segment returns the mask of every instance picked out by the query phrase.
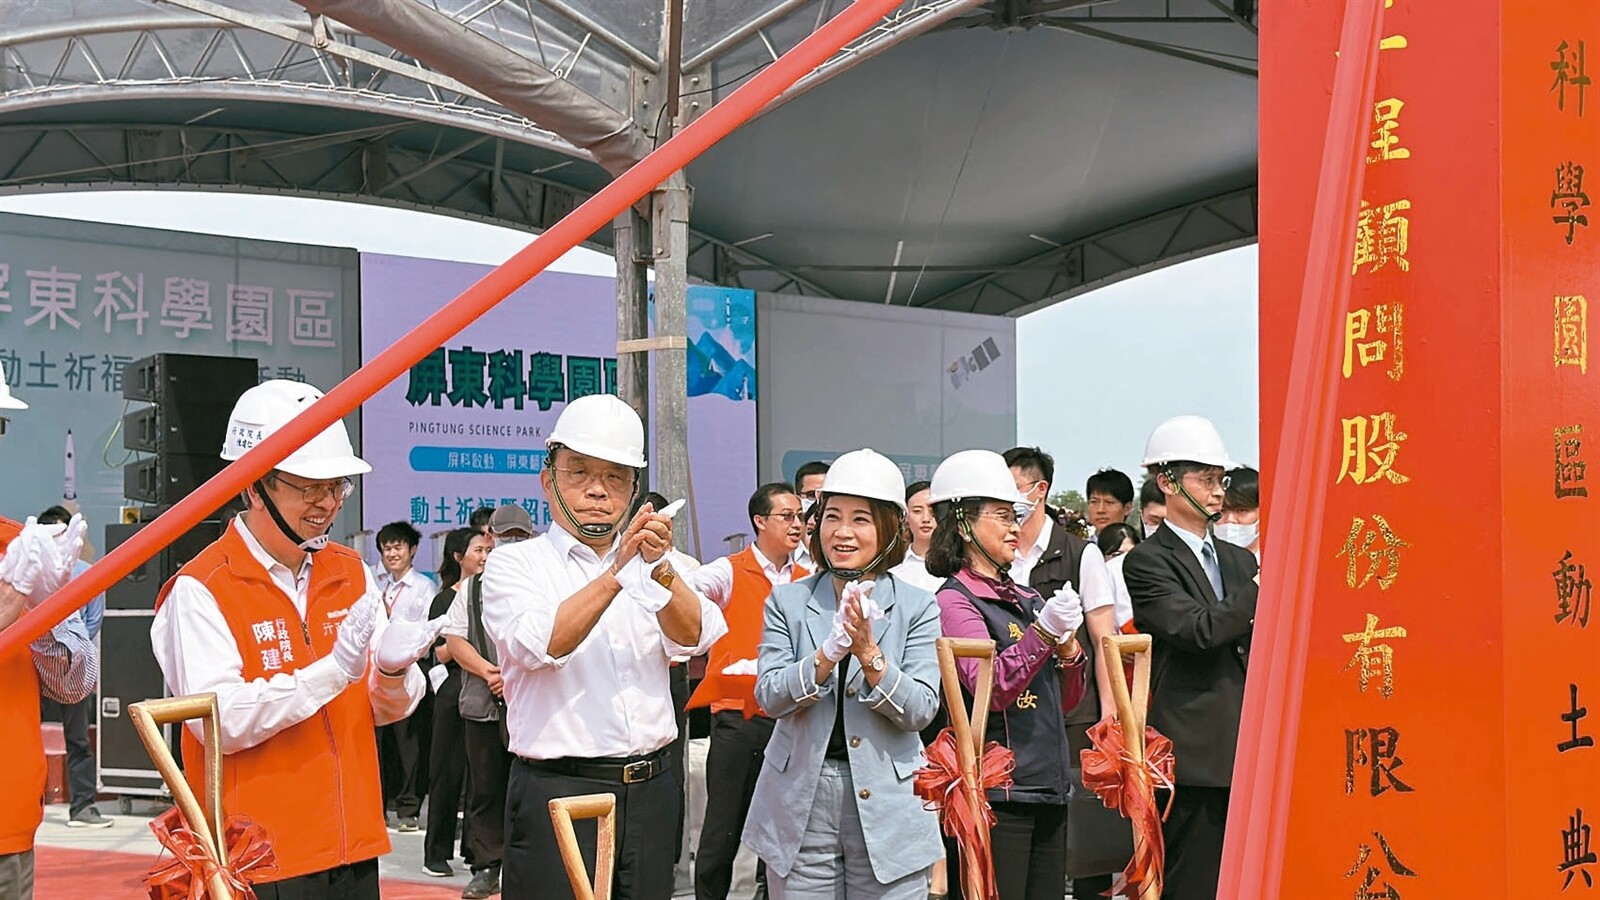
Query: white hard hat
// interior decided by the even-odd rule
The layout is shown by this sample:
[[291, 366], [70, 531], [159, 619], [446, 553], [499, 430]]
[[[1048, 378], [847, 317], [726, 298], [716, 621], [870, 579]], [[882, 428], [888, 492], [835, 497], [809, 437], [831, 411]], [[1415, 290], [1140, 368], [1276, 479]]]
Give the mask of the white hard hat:
[[[244, 392], [237, 401], [231, 415], [221, 454], [222, 460], [235, 460], [280, 429], [324, 395], [311, 385], [289, 380], [269, 380]], [[337, 421], [304, 444], [276, 466], [277, 470], [305, 478], [319, 480], [360, 475], [372, 471], [371, 466], [355, 455], [344, 422]]]
[[1204, 417], [1192, 415], [1181, 415], [1166, 420], [1156, 427], [1149, 437], [1142, 466], [1146, 467], [1182, 461], [1194, 462], [1204, 465], [1231, 468], [1234, 464], [1226, 452], [1221, 436], [1212, 422]]
[[643, 424], [638, 414], [622, 400], [610, 393], [584, 396], [570, 402], [560, 415], [546, 442], [547, 450], [554, 444], [559, 444], [581, 454], [636, 469], [645, 468]]
[[991, 499], [1013, 504], [1023, 501], [1023, 496], [1018, 492], [1010, 469], [1001, 455], [989, 450], [976, 449], [958, 452], [945, 459], [934, 472], [929, 489], [931, 503], [967, 499]]
[[6, 380], [3, 366], [0, 366], [0, 410], [27, 410], [29, 405], [13, 395]]
[[870, 449], [862, 449], [843, 454], [834, 461], [825, 476], [821, 493], [848, 495], [891, 502], [902, 511], [906, 510], [904, 477], [899, 467], [886, 457]]

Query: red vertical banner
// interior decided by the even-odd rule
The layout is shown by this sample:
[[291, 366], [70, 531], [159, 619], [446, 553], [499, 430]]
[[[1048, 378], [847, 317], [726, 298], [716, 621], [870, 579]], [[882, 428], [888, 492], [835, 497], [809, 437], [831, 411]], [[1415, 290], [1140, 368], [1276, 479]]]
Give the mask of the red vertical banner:
[[1506, 3], [1501, 46], [1501, 316], [1505, 328], [1501, 503], [1503, 508], [1505, 744], [1509, 765], [1504, 780], [1509, 802], [1506, 841], [1513, 878], [1505, 896], [1600, 895], [1600, 843], [1590, 839], [1600, 819], [1600, 619], [1590, 612], [1591, 579], [1600, 574], [1600, 467], [1589, 477], [1588, 465], [1600, 465], [1600, 373], [1591, 371], [1588, 350], [1590, 301], [1600, 299], [1600, 212], [1591, 206], [1590, 195], [1600, 201], [1600, 95], [1589, 81], [1599, 75], [1600, 7], [1589, 0], [1550, 0], [1535, 4]]
[[[1584, 168], [1600, 151], [1600, 94], [1590, 91], [1588, 50], [1600, 50], [1600, 5], [1585, 1], [1524, 3], [1387, 0], [1365, 166], [1338, 362], [1319, 376], [1337, 386], [1336, 416], [1326, 435], [1337, 465], [1316, 483], [1266, 488], [1324, 492], [1321, 545], [1303, 572], [1263, 574], [1263, 603], [1310, 605], [1310, 622], [1287, 808], [1273, 810], [1287, 830], [1281, 874], [1262, 896], [1387, 898], [1550, 897], [1600, 881], [1589, 827], [1600, 815], [1600, 686], [1600, 620], [1590, 626], [1588, 562], [1600, 560], [1600, 534], [1585, 482], [1587, 463], [1600, 457], [1600, 394], [1587, 371], [1587, 299], [1600, 294], [1600, 241], [1590, 238]], [[1260, 330], [1264, 471], [1272, 471], [1285, 411], [1295, 325], [1343, 3], [1276, 3], [1262, 9], [1261, 162], [1262, 226]], [[1265, 754], [1234, 775], [1236, 787], [1277, 762]]]

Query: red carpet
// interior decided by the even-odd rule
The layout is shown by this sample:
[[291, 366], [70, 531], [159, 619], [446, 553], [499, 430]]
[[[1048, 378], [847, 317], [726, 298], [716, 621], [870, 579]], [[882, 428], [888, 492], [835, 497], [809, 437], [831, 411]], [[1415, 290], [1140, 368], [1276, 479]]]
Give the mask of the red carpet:
[[[143, 884], [143, 876], [155, 859], [142, 854], [68, 849], [38, 845], [36, 849], [36, 880], [35, 893], [37, 900], [75, 900], [79, 898], [107, 898], [111, 900], [134, 900], [148, 896]], [[382, 896], [387, 900], [459, 900], [460, 887], [385, 879], [382, 884]]]

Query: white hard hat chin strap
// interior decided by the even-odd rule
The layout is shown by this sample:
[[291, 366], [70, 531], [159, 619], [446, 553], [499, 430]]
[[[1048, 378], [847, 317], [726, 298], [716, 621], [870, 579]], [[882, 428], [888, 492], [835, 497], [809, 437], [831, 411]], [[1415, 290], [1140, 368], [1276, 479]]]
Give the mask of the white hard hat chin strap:
[[[558, 508], [566, 519], [582, 536], [593, 539], [600, 539], [610, 536], [622, 522], [638, 492], [638, 475], [635, 469], [634, 476], [634, 488], [627, 504], [622, 505], [623, 510], [616, 520], [605, 523], [587, 524], [579, 522], [566, 503], [557, 480], [560, 474], [552, 474], [552, 484], [555, 488], [554, 493]], [[558, 473], [559, 469], [552, 469], [553, 473]]]

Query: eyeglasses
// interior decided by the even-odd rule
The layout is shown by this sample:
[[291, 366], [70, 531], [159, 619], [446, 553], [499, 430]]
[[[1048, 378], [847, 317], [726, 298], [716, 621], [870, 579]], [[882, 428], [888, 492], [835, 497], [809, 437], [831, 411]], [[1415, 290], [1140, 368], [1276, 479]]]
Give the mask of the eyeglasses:
[[787, 512], [765, 514], [764, 518], [777, 519], [787, 524], [791, 524], [803, 518], [803, 514], [797, 511], [785, 511]]
[[984, 518], [989, 518], [998, 522], [1007, 529], [1018, 526], [1019, 520], [1014, 510], [1005, 510], [1003, 511], [987, 511], [979, 513], [977, 517]]
[[626, 476], [613, 471], [590, 472], [582, 468], [572, 468], [554, 467], [555, 471], [567, 476], [576, 482], [579, 489], [587, 489], [599, 481], [609, 493], [620, 493], [631, 490], [634, 482], [633, 475]]
[[1231, 478], [1226, 475], [1200, 475], [1192, 472], [1187, 474], [1185, 478], [1192, 476], [1205, 491], [1210, 492], [1220, 489], [1227, 490], [1231, 483]]
[[288, 489], [299, 491], [306, 505], [316, 505], [331, 498], [338, 502], [342, 502], [352, 494], [354, 489], [354, 481], [347, 477], [304, 485], [295, 484], [274, 473], [270, 476], [272, 480]]

